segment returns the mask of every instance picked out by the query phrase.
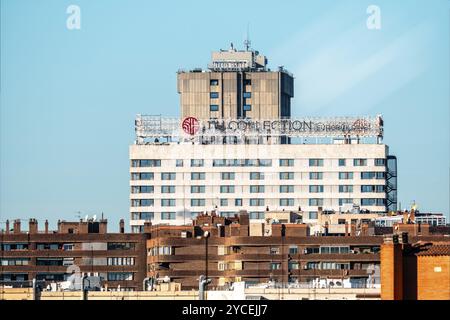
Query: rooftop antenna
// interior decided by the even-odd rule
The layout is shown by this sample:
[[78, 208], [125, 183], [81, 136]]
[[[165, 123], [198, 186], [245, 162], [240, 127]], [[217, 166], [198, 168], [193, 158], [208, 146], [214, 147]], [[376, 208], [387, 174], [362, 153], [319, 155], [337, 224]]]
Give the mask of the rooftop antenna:
[[246, 51], [249, 51], [251, 44], [251, 42], [249, 36], [249, 22], [247, 25], [247, 30], [246, 39], [244, 41], [244, 45], [246, 49]]

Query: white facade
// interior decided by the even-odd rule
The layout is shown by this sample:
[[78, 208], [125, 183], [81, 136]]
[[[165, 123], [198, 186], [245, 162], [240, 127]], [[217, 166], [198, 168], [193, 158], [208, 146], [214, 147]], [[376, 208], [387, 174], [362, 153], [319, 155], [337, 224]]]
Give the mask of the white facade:
[[130, 208], [132, 230], [137, 233], [146, 220], [151, 220], [155, 224], [164, 223], [178, 225], [190, 223], [197, 213], [217, 208], [222, 215], [230, 215], [241, 210], [248, 210], [251, 219], [262, 219], [267, 207], [271, 210], [300, 210], [311, 213], [307, 218], [314, 219], [319, 206], [326, 210], [339, 211], [339, 207], [346, 203], [354, 203], [373, 212], [386, 212], [386, 158], [388, 154], [388, 147], [383, 144], [279, 144], [275, 145], [241, 144], [217, 145], [173, 144], [151, 144], [130, 146]]

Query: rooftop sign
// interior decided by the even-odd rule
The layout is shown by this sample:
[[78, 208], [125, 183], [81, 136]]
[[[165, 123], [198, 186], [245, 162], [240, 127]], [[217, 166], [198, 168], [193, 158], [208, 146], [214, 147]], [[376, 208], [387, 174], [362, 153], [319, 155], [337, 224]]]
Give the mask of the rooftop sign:
[[266, 136], [275, 137], [329, 137], [334, 138], [357, 137], [383, 137], [383, 121], [381, 116], [371, 117], [344, 117], [322, 118], [301, 118], [279, 119], [199, 119], [192, 117], [187, 117], [183, 119], [171, 118], [166, 118], [159, 116], [155, 116], [137, 115], [135, 126], [137, 140], [142, 141], [146, 138], [153, 138], [170, 137], [172, 141], [183, 139], [187, 140], [201, 137], [205, 138], [212, 137], [236, 137], [241, 138], [262, 137]]

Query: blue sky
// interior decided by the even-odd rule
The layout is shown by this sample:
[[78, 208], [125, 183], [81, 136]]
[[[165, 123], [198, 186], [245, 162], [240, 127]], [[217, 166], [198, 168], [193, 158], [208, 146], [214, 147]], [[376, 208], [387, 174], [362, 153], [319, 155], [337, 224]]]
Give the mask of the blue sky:
[[[367, 115], [383, 114], [385, 122], [385, 141], [399, 160], [399, 199], [405, 208], [415, 199], [422, 211], [449, 212], [449, 103], [449, 58], [450, 0], [386, 1], [382, 0], [358, 1], [228, 1], [220, 6], [210, 1], [65, 0], [1, 0], [1, 19], [0, 220], [35, 217], [39, 220], [76, 219], [80, 210], [82, 216], [103, 213], [110, 221], [112, 230], [116, 230], [119, 218], [129, 219], [128, 147], [134, 140], [134, 118], [136, 113], [178, 115], [179, 103], [176, 88], [176, 71], [180, 68], [206, 67], [212, 50], [229, 47], [230, 42], [241, 48], [249, 23], [252, 46], [268, 57], [271, 68], [282, 65], [295, 74], [294, 116]], [[368, 30], [366, 9], [371, 3], [381, 8], [381, 30]], [[81, 8], [81, 30], [67, 30], [67, 8], [71, 3]]]

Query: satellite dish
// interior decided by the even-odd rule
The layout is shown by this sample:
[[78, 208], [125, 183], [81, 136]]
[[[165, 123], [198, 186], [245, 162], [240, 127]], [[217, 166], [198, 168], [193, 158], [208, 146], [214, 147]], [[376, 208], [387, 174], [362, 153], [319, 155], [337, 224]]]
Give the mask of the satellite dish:
[[86, 215], [84, 220], [85, 220], [86, 223], [88, 220], [88, 215]]
[[95, 215], [93, 215], [93, 222], [95, 222], [97, 218], [97, 216]]

